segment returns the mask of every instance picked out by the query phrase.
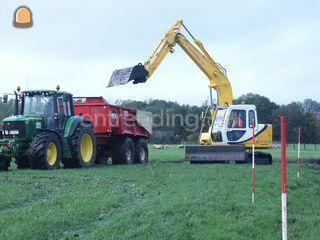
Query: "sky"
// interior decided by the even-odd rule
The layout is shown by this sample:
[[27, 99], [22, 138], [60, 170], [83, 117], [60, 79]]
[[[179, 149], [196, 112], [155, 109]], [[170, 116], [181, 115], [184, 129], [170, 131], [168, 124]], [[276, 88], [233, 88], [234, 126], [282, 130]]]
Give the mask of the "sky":
[[[103, 96], [110, 102], [120, 99], [144, 100], [149, 99], [163, 99], [185, 104], [200, 105], [209, 98], [208, 79], [177, 45], [173, 54], [169, 54], [151, 78], [145, 84], [135, 85], [130, 84], [112, 88], [105, 88], [114, 70], [133, 66], [139, 63], [144, 63], [167, 29], [178, 19], [182, 19], [194, 36], [202, 41], [207, 50], [216, 61], [226, 68], [233, 90], [234, 97], [251, 92], [266, 96], [279, 105], [311, 98], [320, 102], [320, 45], [320, 1], [268, 0], [217, 1], [213, 0], [181, 1], [164, 0], [160, 1], [150, 0], [85, 0], [81, 1], [71, 0], [66, 1], [58, 0], [0, 0], [0, 94], [11, 92], [19, 85], [24, 89], [54, 89], [58, 83], [62, 90], [71, 92], [76, 96]], [[18, 29], [12, 26], [14, 10], [21, 5], [26, 5], [33, 11], [34, 26], [29, 29]]]

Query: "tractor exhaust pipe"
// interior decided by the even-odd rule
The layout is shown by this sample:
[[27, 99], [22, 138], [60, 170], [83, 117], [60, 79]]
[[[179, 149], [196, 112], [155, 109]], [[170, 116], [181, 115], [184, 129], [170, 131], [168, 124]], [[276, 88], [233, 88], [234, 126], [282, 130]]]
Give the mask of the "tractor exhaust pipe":
[[133, 67], [123, 69], [115, 70], [112, 75], [106, 88], [122, 85], [124, 85], [133, 80], [133, 84], [143, 83], [146, 82], [148, 76], [148, 72], [142, 64], [141, 63]]

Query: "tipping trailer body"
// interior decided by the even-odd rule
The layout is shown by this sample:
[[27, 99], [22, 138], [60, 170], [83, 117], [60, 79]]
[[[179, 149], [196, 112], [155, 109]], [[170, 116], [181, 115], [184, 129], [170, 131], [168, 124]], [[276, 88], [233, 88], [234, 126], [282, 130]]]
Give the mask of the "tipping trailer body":
[[[114, 154], [113, 151], [116, 151], [122, 143], [128, 139], [133, 142], [136, 147], [142, 140], [146, 142], [151, 137], [151, 114], [133, 109], [126, 108], [110, 104], [102, 97], [74, 97], [74, 110], [76, 115], [80, 115], [85, 119], [91, 121], [97, 142], [97, 153], [98, 157], [110, 157], [114, 158]], [[134, 154], [138, 154], [138, 148]], [[119, 151], [118, 155], [122, 153]]]

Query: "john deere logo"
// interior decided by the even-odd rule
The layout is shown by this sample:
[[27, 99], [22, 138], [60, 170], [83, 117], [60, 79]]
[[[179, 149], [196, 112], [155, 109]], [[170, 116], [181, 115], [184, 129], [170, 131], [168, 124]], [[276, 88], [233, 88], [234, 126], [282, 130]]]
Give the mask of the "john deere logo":
[[33, 23], [32, 14], [31, 10], [27, 7], [25, 6], [21, 6], [17, 8], [14, 14], [14, 16], [13, 25], [18, 28], [28, 28], [32, 27]]

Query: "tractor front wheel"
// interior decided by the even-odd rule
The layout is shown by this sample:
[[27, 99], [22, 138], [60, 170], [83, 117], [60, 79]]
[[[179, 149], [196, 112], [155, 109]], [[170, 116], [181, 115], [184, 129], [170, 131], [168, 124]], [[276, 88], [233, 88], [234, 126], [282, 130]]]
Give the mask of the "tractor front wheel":
[[59, 139], [57, 135], [53, 133], [47, 132], [41, 132], [35, 136], [30, 144], [30, 149], [31, 157], [30, 162], [31, 168], [36, 169], [55, 169], [59, 168], [61, 159], [61, 144]]
[[11, 158], [9, 157], [0, 157], [0, 170], [3, 171], [8, 171], [8, 169], [10, 166]]

